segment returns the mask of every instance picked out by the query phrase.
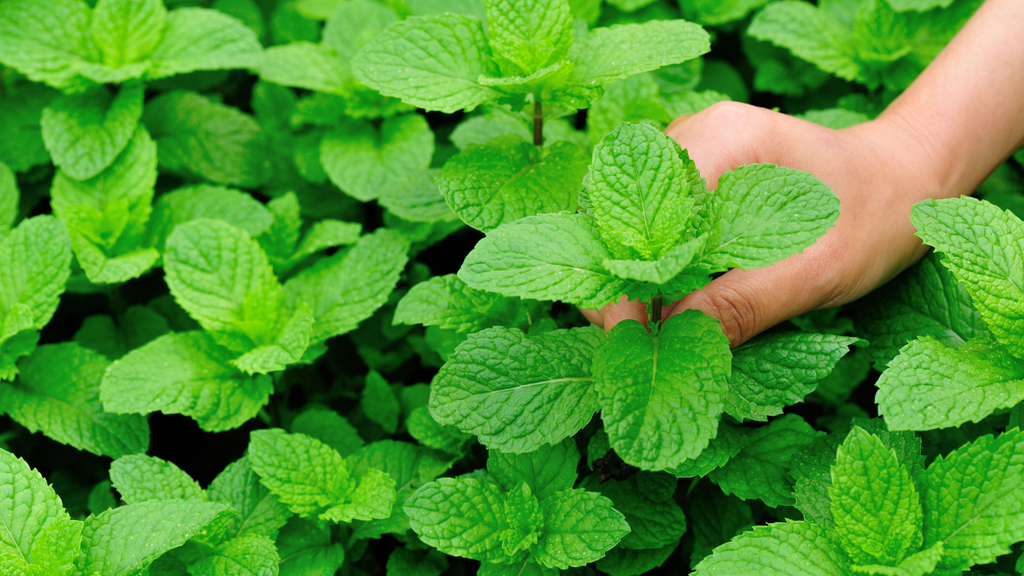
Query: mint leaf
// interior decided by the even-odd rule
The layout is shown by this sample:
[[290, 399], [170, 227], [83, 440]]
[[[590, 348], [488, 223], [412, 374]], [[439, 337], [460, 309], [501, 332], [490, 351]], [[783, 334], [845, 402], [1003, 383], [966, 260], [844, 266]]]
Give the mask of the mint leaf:
[[967, 197], [954, 199], [920, 202], [913, 207], [911, 221], [918, 229], [918, 236], [944, 254], [943, 263], [965, 287], [992, 333], [1015, 356], [1024, 358], [1024, 345], [1021, 338], [1024, 333], [1024, 245], [1024, 223], [1012, 213], [1002, 210], [987, 202]]
[[576, 481], [580, 456], [573, 439], [566, 439], [552, 445], [548, 444], [541, 445], [538, 449], [527, 453], [509, 454], [493, 451], [488, 452], [487, 469], [506, 491], [511, 491], [522, 482], [538, 500], [542, 501], [560, 491], [572, 489]]
[[651, 549], [637, 550], [620, 547], [613, 548], [602, 558], [593, 565], [599, 570], [611, 576], [634, 576], [646, 573], [662, 566], [678, 547], [678, 541], [657, 549]]
[[599, 238], [597, 225], [590, 217], [582, 215], [546, 214], [527, 217], [504, 225], [492, 231], [478, 243], [466, 258], [459, 272], [459, 277], [473, 288], [497, 292], [504, 295], [543, 300], [560, 300], [574, 303], [585, 308], [597, 308], [616, 299], [623, 292], [624, 282], [604, 270], [602, 263], [612, 256]]
[[833, 226], [839, 214], [839, 200], [829, 188], [809, 173], [769, 164], [753, 164], [727, 172], [720, 178], [718, 188], [707, 196], [700, 215], [709, 234], [704, 261], [715, 270], [760, 268], [800, 252], [814, 243]]
[[567, 3], [563, 0], [485, 0], [490, 45], [502, 64], [502, 70], [506, 76], [529, 75], [549, 65], [564, 59], [572, 42], [572, 19]]
[[104, 412], [99, 397], [100, 382], [109, 362], [99, 354], [70, 342], [38, 347], [33, 354], [21, 363], [19, 377], [13, 384], [0, 384], [0, 404], [11, 418], [32, 432], [41, 431], [53, 440], [103, 456], [117, 457], [147, 451], [149, 443], [149, 428], [144, 418], [137, 415], [119, 415]]
[[322, 525], [309, 520], [293, 517], [281, 531], [276, 543], [281, 560], [279, 576], [305, 576], [310, 574], [329, 573], [337, 572], [346, 557], [344, 545], [332, 543], [330, 525]]
[[804, 2], [790, 1], [773, 2], [754, 17], [748, 30], [749, 34], [757, 39], [764, 40], [791, 51], [795, 56], [813, 63], [822, 69], [847, 80], [859, 79], [862, 74], [861, 66], [855, 58], [856, 45], [852, 31], [835, 20], [824, 10]]
[[21, 72], [34, 82], [44, 82], [58, 89], [79, 88], [82, 82], [78, 76], [79, 70], [93, 54], [87, 32], [91, 14], [88, 4], [79, 0], [57, 0], [44, 6], [33, 0], [13, 0], [0, 5], [0, 62]]
[[343, 417], [333, 410], [313, 408], [302, 412], [291, 421], [291, 432], [304, 434], [320, 441], [334, 449], [345, 458], [363, 446], [363, 440], [359, 435], [356, 429]]
[[733, 494], [744, 500], [759, 499], [769, 506], [790, 505], [794, 504], [792, 482], [787, 472], [794, 455], [821, 435], [797, 415], [786, 415], [773, 421], [767, 426], [749, 432], [747, 445], [722, 467], [712, 472], [708, 477], [727, 494]]
[[733, 349], [732, 371], [729, 377], [729, 390], [725, 399], [725, 411], [738, 420], [768, 421], [768, 417], [781, 414], [784, 407], [802, 401], [805, 396], [816, 388], [819, 382], [828, 375], [858, 339], [851, 337], [800, 332], [786, 332], [763, 335]]
[[422, 486], [406, 500], [404, 508], [413, 529], [423, 542], [446, 554], [488, 562], [499, 562], [507, 559], [502, 547], [502, 535], [507, 526], [504, 513], [505, 497], [499, 487], [489, 482], [470, 477], [442, 478]]
[[716, 436], [709, 443], [707, 447], [694, 458], [686, 460], [667, 471], [679, 478], [703, 477], [712, 471], [725, 465], [730, 459], [738, 454], [749, 442], [749, 437], [742, 433], [743, 429], [724, 421], [719, 423]]
[[415, 551], [404, 547], [396, 547], [388, 558], [386, 566], [387, 573], [391, 576], [439, 576], [448, 569], [448, 562], [446, 556], [436, 551], [431, 550], [424, 553]]
[[368, 0], [354, 0], [341, 4], [328, 20], [323, 30], [323, 43], [335, 51], [343, 61], [350, 61], [362, 47], [390, 25], [398, 21], [398, 16], [393, 8]]
[[196, 576], [218, 576], [224, 574], [229, 574], [243, 576], [261, 576], [267, 573], [269, 566], [272, 574], [273, 567], [277, 567], [281, 560], [274, 542], [266, 536], [253, 536], [249, 535], [230, 539], [216, 547], [211, 554], [201, 559], [189, 566], [189, 573]]
[[451, 454], [460, 455], [466, 453], [467, 445], [474, 437], [470, 434], [463, 433], [454, 426], [446, 426], [437, 422], [430, 413], [428, 406], [419, 406], [410, 413], [405, 423], [409, 433], [416, 441], [425, 446]]
[[104, 87], [96, 87], [84, 93], [68, 95], [59, 98], [43, 111], [41, 122], [44, 142], [56, 165], [74, 179], [83, 180], [94, 177], [111, 164], [130, 141], [142, 114], [143, 90], [141, 86], [121, 88], [114, 96]]
[[686, 268], [703, 249], [704, 238], [697, 238], [686, 243], [669, 249], [662, 257], [652, 261], [610, 259], [603, 262], [604, 266], [613, 274], [619, 278], [672, 286], [671, 282]]
[[605, 429], [616, 452], [625, 462], [651, 470], [668, 469], [698, 455], [715, 435], [724, 399], [730, 354], [728, 344], [717, 321], [697, 311], [688, 311], [665, 320], [657, 335], [651, 336], [640, 322], [622, 322], [612, 329], [607, 340], [595, 351], [593, 368], [595, 386], [601, 406]]
[[390, 26], [366, 45], [352, 60], [353, 73], [360, 81], [387, 96], [399, 98], [404, 102], [431, 111], [435, 110], [450, 113], [463, 109], [471, 109], [499, 95], [493, 90], [477, 83], [480, 75], [490, 75], [489, 50], [481, 22], [474, 17], [450, 13], [438, 15], [413, 17]]
[[177, 225], [200, 218], [208, 218], [222, 220], [249, 233], [253, 237], [257, 237], [270, 229], [274, 222], [274, 217], [263, 204], [247, 193], [223, 187], [202, 185], [181, 188], [161, 195], [154, 205], [146, 243], [162, 251], [167, 238]]
[[257, 69], [262, 59], [262, 49], [253, 31], [237, 19], [217, 11], [200, 8], [181, 8], [168, 13], [162, 40], [153, 54], [148, 77], [155, 79], [200, 70], [217, 70], [241, 68]]
[[195, 419], [204, 430], [213, 432], [235, 428], [253, 417], [266, 404], [274, 387], [268, 376], [248, 376], [231, 365], [232, 355], [218, 345], [206, 332], [194, 331], [165, 335], [129, 353], [108, 368], [100, 387], [100, 396], [105, 409], [113, 413], [143, 414], [158, 411], [168, 414], [181, 414]]
[[42, 557], [47, 551], [47, 534], [61, 529], [71, 521], [59, 497], [38, 471], [29, 467], [25, 461], [6, 451], [0, 449], [0, 563], [5, 556], [13, 557], [14, 561], [23, 566], [36, 563], [44, 558], [35, 558], [36, 552]]
[[803, 521], [789, 521], [782, 523], [775, 523], [764, 526], [757, 526], [715, 549], [713, 553], [696, 566], [695, 575], [706, 576], [760, 573], [796, 576], [842, 576], [847, 574], [845, 568], [846, 562], [839, 552], [832, 547], [829, 536], [822, 527]]
[[582, 566], [600, 559], [622, 539], [631, 530], [622, 514], [614, 509], [610, 500], [596, 493], [578, 489], [559, 491], [541, 502], [541, 509], [544, 516], [544, 529], [533, 556], [539, 563], [547, 567], [563, 569]]
[[600, 330], [594, 327], [552, 332], [529, 338], [521, 330], [495, 327], [473, 334], [459, 346], [433, 381], [430, 402], [431, 413], [440, 423], [453, 425], [465, 432], [476, 434], [480, 442], [494, 450], [509, 452], [531, 452], [543, 444], [561, 441], [583, 428], [599, 408], [590, 370], [593, 351], [604, 338]]
[[512, 557], [520, 551], [527, 550], [533, 545], [537, 544], [538, 538], [544, 526], [544, 519], [541, 513], [539, 502], [525, 482], [521, 482], [509, 490], [505, 499], [504, 510], [505, 520], [508, 526], [502, 533], [502, 546], [506, 555]]
[[643, 73], [613, 82], [605, 86], [603, 95], [588, 108], [587, 117], [587, 130], [590, 142], [596, 144], [614, 129], [625, 122], [635, 122], [644, 120], [671, 121], [666, 110], [659, 102], [660, 92], [659, 84], [652, 73]]
[[231, 517], [226, 533], [232, 537], [251, 535], [274, 538], [292, 515], [290, 511], [262, 484], [250, 465], [246, 456], [228, 465], [209, 485], [207, 494], [210, 501], [223, 504], [235, 510], [237, 514]]
[[86, 519], [82, 539], [82, 552], [75, 565], [79, 573], [115, 576], [127, 576], [145, 569], [152, 561], [165, 552], [181, 545], [197, 534], [219, 514], [224, 511], [223, 505], [193, 500], [155, 500], [112, 509]]
[[393, 323], [398, 324], [421, 324], [461, 332], [473, 332], [494, 324], [514, 324], [518, 318], [521, 307], [519, 301], [490, 292], [471, 288], [454, 274], [433, 277], [412, 287], [396, 308]]
[[13, 225], [18, 213], [19, 193], [15, 176], [9, 167], [0, 161], [0, 230], [7, 230]]
[[352, 330], [384, 304], [397, 283], [408, 259], [409, 242], [400, 232], [382, 228], [362, 238], [349, 250], [324, 259], [290, 279], [284, 286], [288, 304], [307, 303], [312, 310], [314, 321], [311, 345]]
[[623, 124], [605, 137], [595, 148], [587, 185], [589, 202], [603, 239], [610, 245], [618, 258], [634, 258], [637, 254], [646, 259], [656, 259], [677, 244], [688, 220], [693, 203], [683, 183], [696, 175], [687, 172], [695, 169], [680, 158], [678, 145], [651, 124]]
[[924, 544], [926, 548], [941, 542], [944, 554], [938, 568], [942, 571], [952, 572], [966, 570], [970, 565], [992, 563], [998, 556], [1009, 553], [1009, 545], [1024, 539], [1024, 437], [1019, 430], [1013, 429], [997, 437], [984, 436], [931, 463], [924, 475]]
[[575, 65], [572, 82], [586, 86], [603, 85], [615, 80], [695, 58], [710, 50], [709, 35], [698, 25], [680, 20], [656, 20], [639, 24], [624, 24], [599, 28], [576, 40], [569, 52], [569, 58]]
[[750, 528], [753, 523], [753, 514], [750, 506], [736, 497], [727, 496], [711, 484], [703, 483], [690, 493], [688, 513], [690, 524], [693, 528], [694, 543], [690, 563], [691, 568], [696, 566], [701, 560], [711, 554], [712, 550]]
[[[271, 177], [270, 143], [257, 122], [251, 117], [235, 109], [213, 101], [195, 92], [173, 91], [161, 94], [147, 102], [142, 120], [158, 144], [160, 167], [166, 171], [184, 176], [191, 176], [219, 184], [254, 187], [264, 184]], [[224, 15], [218, 15], [218, 19], [234, 20]], [[178, 9], [174, 13], [193, 9]]]
[[892, 450], [886, 448], [878, 438], [855, 426], [838, 450], [836, 461], [831, 470], [832, 484], [829, 490], [831, 501], [831, 512], [836, 524], [835, 531], [843, 548], [855, 564], [876, 564], [892, 566], [920, 548], [922, 539], [921, 532], [922, 517], [921, 502], [913, 481]]
[[156, 500], [167, 500], [178, 499], [207, 501], [206, 493], [195, 480], [173, 463], [154, 457], [142, 455], [132, 455], [119, 458], [111, 463], [110, 472], [111, 482], [126, 504], [134, 504]]
[[367, 418], [381, 426], [387, 434], [393, 434], [397, 431], [401, 407], [389, 384], [378, 372], [371, 370], [367, 375], [363, 392], [360, 401], [360, 405]]
[[414, 222], [450, 222], [458, 218], [447, 204], [435, 181], [436, 177], [440, 174], [440, 170], [432, 169], [412, 172], [392, 178], [380, 191], [378, 203], [400, 218]]
[[105, 64], [115, 68], [147, 59], [154, 51], [162, 39], [167, 11], [161, 0], [102, 0], [97, 3], [93, 11], [90, 31]]
[[327, 47], [309, 42], [300, 41], [280, 46], [269, 47], [264, 54], [264, 58], [258, 73], [262, 79], [279, 85], [298, 87], [323, 93], [350, 96], [352, 91], [352, 80], [349, 72], [335, 54]]
[[514, 134], [496, 138], [482, 145], [470, 145], [447, 162], [436, 182], [448, 203], [465, 223], [486, 233], [505, 223], [536, 214], [575, 210], [577, 204], [576, 193], [587, 169], [588, 159], [580, 148], [567, 142], [555, 142], [542, 150]]
[[884, 416], [890, 427], [897, 430], [922, 430], [955, 426], [971, 421], [978, 422], [999, 408], [1009, 408], [1024, 399], [1024, 361], [1011, 356], [1004, 347], [989, 337], [983, 336], [972, 340], [957, 349], [950, 348], [927, 336], [913, 341], [903, 348], [876, 383], [879, 390], [876, 398], [880, 415]]
[[980, 315], [974, 308], [967, 291], [942, 264], [939, 255], [932, 251], [919, 263], [868, 296], [862, 301], [864, 305], [858, 308], [856, 319], [857, 332], [870, 342], [867, 352], [872, 358], [876, 370], [884, 372], [885, 367], [907, 343], [916, 338], [928, 336], [954, 349], [970, 339], [988, 331]]
[[610, 480], [590, 487], [612, 501], [614, 508], [622, 514], [631, 531], [622, 538], [619, 544], [620, 548], [649, 550], [677, 544], [688, 526], [682, 509], [674, 500], [658, 501], [652, 499], [654, 495], [643, 490], [636, 475], [622, 481]]
[[385, 119], [378, 129], [367, 121], [351, 121], [324, 136], [320, 148], [320, 160], [331, 181], [349, 195], [364, 202], [377, 198], [382, 188], [395, 178], [414, 171], [428, 168], [434, 151], [434, 136], [423, 116], [414, 114]]

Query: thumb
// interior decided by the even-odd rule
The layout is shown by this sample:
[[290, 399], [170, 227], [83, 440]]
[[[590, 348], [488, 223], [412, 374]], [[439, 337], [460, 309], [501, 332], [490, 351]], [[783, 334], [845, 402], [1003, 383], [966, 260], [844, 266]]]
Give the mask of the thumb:
[[734, 269], [716, 279], [703, 289], [693, 292], [674, 304], [668, 311], [669, 317], [688, 309], [695, 309], [720, 320], [725, 335], [729, 340], [732, 347], [736, 347], [768, 328], [818, 307], [822, 291], [808, 277], [807, 270], [800, 271], [793, 261], [805, 255], [798, 255], [766, 268], [747, 271]]

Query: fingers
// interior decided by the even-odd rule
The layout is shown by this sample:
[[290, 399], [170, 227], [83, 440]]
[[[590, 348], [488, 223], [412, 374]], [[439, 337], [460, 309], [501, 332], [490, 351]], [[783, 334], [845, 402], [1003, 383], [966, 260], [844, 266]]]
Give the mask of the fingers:
[[599, 310], [580, 309], [588, 320], [594, 324], [609, 331], [617, 324], [622, 321], [632, 319], [647, 325], [647, 308], [645, 303], [634, 301], [629, 301], [626, 296], [622, 296], [618, 302], [606, 305]]

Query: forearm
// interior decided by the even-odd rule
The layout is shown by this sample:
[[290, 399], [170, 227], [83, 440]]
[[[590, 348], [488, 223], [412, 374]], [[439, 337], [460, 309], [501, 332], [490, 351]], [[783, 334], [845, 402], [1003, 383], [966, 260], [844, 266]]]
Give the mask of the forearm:
[[911, 194], [927, 197], [948, 197], [970, 194], [986, 176], [1024, 143], [1024, 22], [1024, 3], [1019, 0], [988, 0], [941, 53], [915, 81], [875, 122], [879, 130], [888, 131], [896, 140], [903, 139], [909, 166], [920, 173], [927, 185]]

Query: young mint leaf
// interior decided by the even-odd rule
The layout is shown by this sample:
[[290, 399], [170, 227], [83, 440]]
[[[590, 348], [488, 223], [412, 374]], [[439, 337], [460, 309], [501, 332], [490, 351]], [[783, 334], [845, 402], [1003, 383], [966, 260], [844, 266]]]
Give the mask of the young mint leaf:
[[581, 38], [577, 39], [569, 51], [569, 58], [575, 66], [571, 82], [585, 86], [599, 86], [640, 73], [654, 70], [667, 65], [680, 63], [697, 57], [709, 51], [710, 43], [708, 34], [698, 25], [680, 20], [654, 20], [640, 24], [626, 24], [597, 28]]
[[768, 417], [781, 414], [784, 407], [802, 401], [805, 396], [816, 388], [819, 381], [827, 376], [858, 339], [851, 337], [800, 332], [784, 332], [763, 335], [733, 349], [732, 371], [729, 377], [729, 390], [725, 399], [725, 411], [738, 420], [768, 421]]
[[623, 481], [610, 480], [589, 487], [612, 501], [614, 508], [622, 514], [631, 531], [619, 541], [619, 548], [649, 550], [677, 544], [687, 529], [687, 523], [683, 511], [674, 500], [656, 501], [652, 499], [652, 494], [645, 493], [639, 484], [637, 476], [632, 476]]
[[414, 171], [428, 168], [434, 151], [434, 136], [423, 115], [411, 114], [385, 119], [379, 130], [367, 121], [351, 121], [324, 136], [320, 146], [320, 159], [324, 169], [333, 183], [350, 196], [364, 202], [377, 198], [382, 188], [395, 178]]
[[344, 62], [350, 61], [361, 48], [390, 25], [398, 21], [399, 17], [391, 7], [369, 0], [353, 0], [341, 4], [326, 22], [323, 33], [323, 44], [335, 51]]
[[119, 458], [111, 463], [110, 470], [111, 483], [126, 504], [134, 504], [157, 500], [168, 500], [177, 499], [206, 501], [208, 499], [205, 492], [195, 480], [173, 463], [155, 457], [143, 455], [132, 455]]
[[303, 259], [320, 250], [344, 244], [356, 243], [362, 229], [362, 224], [328, 219], [318, 221], [302, 236], [303, 221], [298, 199], [294, 192], [289, 192], [267, 203], [274, 217], [274, 223], [268, 231], [257, 238], [278, 275], [286, 274]]
[[911, 221], [918, 230], [917, 235], [945, 255], [943, 263], [965, 287], [992, 333], [1015, 356], [1024, 358], [1024, 252], [1024, 223], [1013, 214], [981, 200], [964, 197], [939, 201], [928, 201], [915, 204], [912, 210]]
[[328, 94], [335, 94], [350, 97], [353, 90], [353, 80], [348, 69], [328, 47], [310, 42], [299, 41], [284, 45], [271, 47], [265, 51], [259, 74], [263, 80], [283, 86], [291, 86]]
[[813, 429], [801, 417], [794, 415], [786, 415], [771, 422], [768, 426], [756, 429], [748, 433], [749, 438], [746, 446], [722, 467], [710, 473], [709, 478], [727, 494], [735, 495], [745, 500], [758, 498], [768, 506], [793, 505], [792, 481], [787, 474], [791, 461], [795, 454], [821, 434]]
[[749, 442], [750, 438], [742, 433], [742, 429], [724, 421], [719, 423], [716, 436], [709, 443], [707, 447], [694, 458], [686, 460], [667, 471], [679, 478], [703, 477], [712, 471], [725, 465], [730, 459], [738, 454]]
[[505, 496], [497, 485], [475, 478], [463, 477], [459, 478], [442, 478], [422, 486], [405, 501], [404, 510], [409, 518], [412, 528], [423, 542], [446, 554], [488, 562], [504, 562], [507, 557], [502, 547], [502, 535], [508, 527], [504, 511]]
[[446, 163], [436, 182], [448, 204], [469, 226], [488, 233], [502, 224], [537, 214], [556, 212], [573, 212], [577, 206], [576, 194], [587, 168], [588, 160], [582, 149], [568, 142], [555, 142], [544, 148], [540, 149], [516, 135], [505, 135], [481, 145], [470, 145]]
[[274, 574], [274, 569], [281, 561], [275, 543], [266, 536], [255, 536], [249, 535], [231, 539], [219, 545], [208, 555], [188, 567], [191, 576], [219, 576], [228, 574], [242, 576], [263, 576], [267, 574]]
[[568, 4], [563, 0], [486, 0], [489, 41], [505, 76], [528, 76], [549, 65], [565, 59], [573, 40], [571, 15]]
[[878, 438], [855, 426], [838, 450], [836, 462], [831, 471], [832, 484], [829, 490], [832, 515], [835, 521], [835, 532], [844, 550], [855, 564], [876, 564], [893, 566], [921, 547], [922, 510], [920, 497], [906, 468], [901, 465], [893, 451], [886, 448]]
[[413, 17], [390, 26], [366, 45], [352, 60], [353, 72], [360, 81], [385, 95], [400, 98], [404, 102], [427, 110], [451, 113], [461, 109], [471, 109], [498, 96], [496, 91], [478, 84], [480, 75], [491, 75], [490, 52], [481, 22], [472, 16], [448, 13], [439, 15]]
[[454, 274], [433, 277], [416, 285], [398, 303], [393, 320], [394, 324], [419, 324], [434, 326], [458, 332], [473, 332], [494, 324], [512, 324], [517, 320], [521, 307], [520, 301], [489, 292], [471, 288]]
[[911, 29], [907, 15], [898, 13], [889, 5], [888, 0], [868, 0], [860, 5], [853, 23], [854, 40], [857, 59], [869, 66], [892, 62], [910, 53], [914, 48], [914, 35], [919, 31]]
[[841, 553], [833, 548], [829, 536], [823, 527], [803, 521], [788, 521], [783, 523], [775, 523], [764, 526], [757, 526], [715, 549], [713, 553], [698, 564], [695, 570], [695, 576], [720, 576], [757, 573], [793, 576], [844, 576], [846, 562]]
[[595, 349], [605, 336], [594, 327], [545, 333], [531, 338], [518, 329], [495, 327], [473, 334], [459, 346], [433, 380], [429, 409], [438, 422], [457, 426], [460, 430], [478, 435], [480, 442], [494, 450], [506, 452], [531, 452], [546, 443], [559, 442], [583, 428], [599, 408], [591, 374], [591, 361]]
[[161, 195], [155, 203], [147, 236], [146, 244], [162, 251], [167, 238], [175, 227], [182, 223], [201, 218], [209, 218], [222, 220], [249, 233], [254, 238], [266, 232], [273, 226], [274, 217], [263, 204], [247, 193], [223, 187], [202, 185], [181, 188]]
[[154, 79], [201, 70], [220, 70], [240, 68], [255, 70], [259, 67], [263, 52], [255, 33], [237, 19], [217, 11], [200, 8], [181, 8], [168, 13], [162, 39], [151, 58], [149, 77]]
[[576, 481], [580, 455], [573, 440], [568, 438], [557, 443], [541, 445], [538, 449], [527, 453], [512, 454], [489, 450], [486, 468], [506, 491], [511, 491], [521, 483], [525, 483], [536, 498], [542, 501], [560, 491], [572, 489]]
[[[172, 173], [195, 177], [219, 184], [254, 187], [264, 184], [272, 174], [270, 143], [257, 122], [251, 117], [233, 108], [213, 101], [195, 92], [172, 91], [161, 94], [147, 102], [142, 120], [158, 144], [160, 168]], [[232, 18], [209, 11], [219, 18], [234, 21]], [[180, 9], [171, 13], [172, 19], [175, 13], [199, 9]]]
[[853, 33], [849, 28], [838, 22], [823, 9], [801, 1], [788, 0], [780, 2], [773, 2], [755, 16], [748, 30], [748, 34], [789, 50], [796, 56], [813, 63], [822, 69], [847, 80], [858, 80], [863, 74], [861, 66], [855, 58], [856, 46]]
[[122, 87], [114, 96], [105, 87], [95, 87], [84, 93], [67, 95], [57, 99], [43, 111], [41, 122], [44, 142], [56, 165], [74, 179], [83, 180], [94, 177], [111, 164], [130, 141], [142, 114], [143, 86]]
[[613, 508], [610, 500], [596, 493], [578, 489], [559, 491], [541, 502], [541, 508], [544, 518], [544, 531], [532, 555], [541, 564], [548, 567], [563, 569], [582, 566], [600, 559], [630, 532], [630, 528], [622, 514]]
[[707, 200], [700, 210], [700, 215], [709, 234], [703, 260], [716, 271], [732, 268], [760, 268], [800, 252], [814, 243], [833, 226], [839, 214], [839, 199], [826, 185], [808, 173], [769, 164], [753, 164], [727, 172], [720, 178], [718, 188], [707, 196]]
[[505, 523], [509, 526], [502, 533], [502, 546], [506, 556], [513, 557], [520, 551], [527, 550], [533, 545], [537, 544], [538, 538], [544, 527], [544, 518], [541, 512], [539, 502], [525, 482], [521, 482], [516, 486], [510, 489], [506, 495], [504, 506]]
[[446, 426], [437, 422], [431, 415], [427, 406], [419, 406], [410, 413], [405, 423], [409, 433], [417, 442], [430, 448], [455, 455], [461, 455], [466, 453], [467, 445], [474, 437], [470, 434], [463, 433], [454, 426]]
[[279, 576], [306, 576], [312, 574], [332, 574], [337, 572], [345, 559], [345, 547], [339, 543], [332, 543], [330, 526], [309, 520], [293, 517], [281, 531], [276, 542], [278, 552], [281, 558]]
[[504, 225], [492, 231], [474, 247], [459, 270], [459, 277], [473, 288], [497, 292], [504, 295], [543, 300], [558, 300], [575, 303], [583, 308], [598, 308], [614, 300], [622, 293], [626, 283], [605, 271], [602, 263], [612, 256], [601, 240], [595, 220], [583, 214], [544, 214], [524, 218]]
[[310, 346], [331, 337], [351, 331], [383, 305], [394, 288], [408, 260], [409, 242], [402, 234], [393, 230], [381, 228], [363, 237], [349, 250], [324, 259], [290, 279], [284, 286], [289, 305], [307, 304], [311, 307], [315, 321]]
[[883, 373], [886, 365], [897, 355], [899, 350], [915, 338], [928, 336], [951, 348], [958, 347], [970, 339], [988, 332], [981, 316], [974, 308], [967, 291], [942, 264], [939, 255], [932, 251], [918, 264], [866, 297], [856, 313], [857, 333], [870, 342], [867, 352], [874, 362], [875, 369]]
[[116, 68], [147, 59], [160, 43], [163, 35], [167, 11], [161, 0], [102, 0], [96, 3], [90, 26], [90, 31], [105, 65]]
[[274, 538], [292, 515], [290, 511], [262, 484], [250, 465], [246, 456], [228, 465], [209, 485], [207, 494], [210, 501], [223, 504], [235, 510], [237, 514], [231, 517], [226, 533], [229, 537], [252, 536], [262, 536]]
[[400, 218], [408, 221], [429, 223], [453, 221], [458, 218], [447, 204], [435, 181], [441, 170], [436, 169], [420, 170], [393, 177], [381, 190], [378, 203]]
[[938, 570], [951, 573], [966, 570], [970, 565], [991, 563], [999, 556], [1008, 553], [1010, 545], [1024, 539], [1024, 435], [1016, 428], [996, 437], [984, 436], [931, 463], [924, 475], [924, 546], [929, 547], [938, 543], [943, 544], [943, 557]]
[[112, 488], [110, 480], [102, 480], [93, 487], [89, 494], [88, 501], [88, 510], [90, 514], [97, 515], [107, 510], [118, 506], [118, 502]]
[[181, 414], [195, 419], [203, 430], [213, 432], [236, 428], [256, 415], [260, 408], [266, 404], [274, 388], [269, 376], [248, 376], [231, 365], [233, 355], [218, 345], [206, 332], [194, 331], [165, 335], [129, 353], [108, 368], [100, 387], [100, 397], [106, 410], [114, 413], [143, 414], [158, 411], [168, 414]]
[[629, 321], [618, 324], [594, 354], [594, 384], [602, 409], [602, 416], [612, 447], [625, 462], [650, 470], [669, 469], [690, 458], [695, 458], [715, 435], [727, 388], [726, 381], [731, 356], [728, 343], [717, 321], [697, 311], [688, 311], [665, 320], [657, 335], [651, 336], [640, 322]]
[[44, 82], [58, 89], [80, 88], [82, 83], [78, 76], [80, 68], [94, 55], [87, 32], [91, 15], [89, 5], [80, 0], [56, 0], [43, 5], [34, 0], [11, 0], [0, 6], [0, 62], [19, 71], [35, 82]]
[[138, 415], [118, 415], [104, 412], [99, 397], [100, 382], [109, 363], [102, 355], [70, 342], [41, 346], [20, 365], [20, 376], [11, 384], [0, 384], [0, 403], [8, 416], [32, 432], [41, 431], [55, 441], [103, 456], [118, 457], [147, 451], [149, 443], [149, 428], [145, 419]]
[[[522, 114], [512, 114], [500, 108], [493, 108], [482, 115], [469, 118], [461, 122], [449, 136], [450, 141], [461, 150], [472, 144], [482, 145], [495, 138], [508, 134], [517, 134], [524, 140], [530, 140], [533, 134], [527, 126], [531, 120]], [[582, 148], [586, 148], [589, 142], [583, 133], [579, 132], [564, 119], [545, 119], [543, 125], [543, 137], [545, 145], [558, 141], [567, 141], [576, 144]]]
[[302, 412], [292, 420], [290, 432], [303, 434], [319, 440], [337, 451], [345, 458], [363, 446], [364, 442], [355, 428], [342, 416], [333, 410], [313, 408]]
[[381, 426], [387, 434], [394, 434], [398, 427], [401, 408], [398, 399], [393, 392], [389, 384], [378, 372], [371, 370], [366, 376], [364, 389], [360, 401], [360, 405], [367, 418]]
[[954, 350], [929, 337], [923, 337], [913, 341], [903, 348], [876, 383], [879, 389], [876, 399], [880, 415], [884, 416], [891, 429], [899, 430], [922, 430], [955, 426], [968, 422], [978, 422], [999, 408], [1010, 408], [1024, 399], [1024, 361], [1010, 355], [1005, 348], [989, 336], [981, 336]]
[[666, 110], [658, 102], [660, 95], [659, 84], [652, 73], [642, 73], [620, 80], [615, 81], [605, 86], [603, 96], [591, 104], [587, 113], [587, 132], [591, 143], [596, 145], [610, 132], [625, 122], [635, 122], [643, 120], [671, 121]]
[[697, 238], [667, 250], [663, 256], [654, 261], [626, 260], [609, 259], [603, 262], [604, 267], [617, 277], [643, 282], [673, 286], [671, 282], [679, 276], [703, 249], [704, 245], [704, 238]]
[[590, 205], [602, 237], [619, 259], [634, 259], [638, 255], [647, 260], [655, 259], [677, 244], [689, 218], [693, 203], [684, 183], [693, 176], [687, 173], [692, 167], [679, 158], [679, 145], [651, 124], [623, 124], [605, 137], [595, 148], [587, 185]]
[[101, 574], [105, 576], [128, 576], [144, 569], [160, 555], [183, 544], [198, 533], [217, 516], [226, 510], [222, 505], [194, 500], [157, 500], [120, 507], [86, 518], [82, 539], [82, 551], [75, 564], [79, 574]]
[[886, 565], [851, 565], [850, 569], [856, 573], [885, 575], [890, 574], [895, 574], [899, 576], [924, 576], [928, 574], [933, 574], [943, 555], [943, 546], [941, 542], [931, 547], [908, 556], [894, 567]]
[[9, 167], [0, 161], [0, 231], [5, 231], [12, 227], [17, 216], [18, 212], [18, 206], [20, 197], [15, 176]]

